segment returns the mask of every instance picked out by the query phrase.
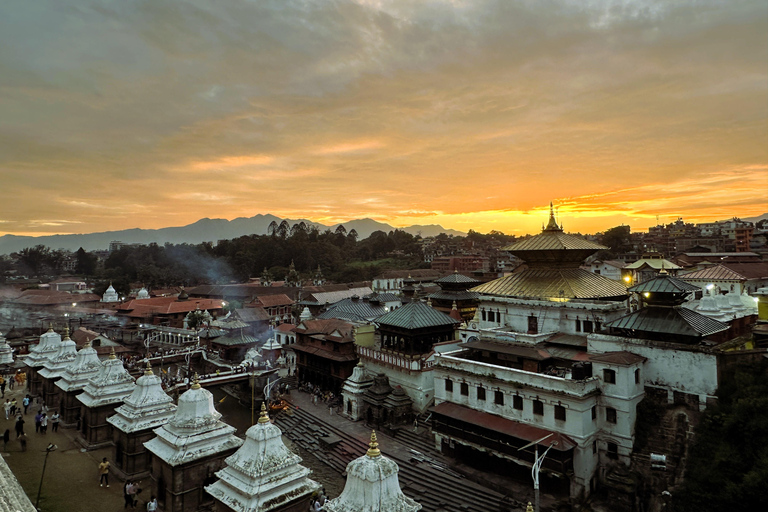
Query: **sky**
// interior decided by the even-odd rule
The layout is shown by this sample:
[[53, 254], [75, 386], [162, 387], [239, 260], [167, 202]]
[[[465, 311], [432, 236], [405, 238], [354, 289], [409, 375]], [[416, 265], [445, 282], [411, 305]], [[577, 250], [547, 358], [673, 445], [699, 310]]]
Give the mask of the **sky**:
[[0, 234], [39, 235], [182, 226], [204, 217], [233, 219], [262, 213], [329, 224], [367, 217], [396, 226], [439, 224], [452, 229], [519, 234], [538, 232], [553, 200], [566, 231], [592, 233], [625, 223], [637, 231], [681, 217], [693, 223], [768, 213], [768, 4], [763, 0], [602, 0], [38, 0], [0, 3]]

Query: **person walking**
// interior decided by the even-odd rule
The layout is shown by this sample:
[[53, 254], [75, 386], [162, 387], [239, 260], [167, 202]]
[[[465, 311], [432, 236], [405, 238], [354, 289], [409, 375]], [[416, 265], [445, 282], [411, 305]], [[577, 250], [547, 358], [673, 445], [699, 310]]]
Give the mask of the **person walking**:
[[35, 432], [40, 434], [40, 430], [43, 413], [39, 412], [35, 415], [34, 419], [35, 421]]
[[109, 479], [108, 479], [110, 464], [105, 456], [102, 461], [99, 465], [100, 481], [100, 486], [106, 485], [107, 489], [109, 486]]
[[152, 495], [150, 500], [147, 504], [146, 508], [147, 512], [157, 512], [158, 509], [158, 505], [157, 501], [156, 496]]
[[51, 416], [51, 420], [52, 432], [58, 432], [58, 429], [60, 420], [60, 416], [58, 412], [54, 410], [54, 414]]
[[6, 402], [2, 405], [4, 406], [5, 416], [6, 420], [8, 420], [10, 416], [11, 412], [11, 403], [9, 399], [6, 399]]
[[27, 410], [30, 403], [30, 396], [28, 395], [26, 395], [23, 400], [22, 403], [24, 409], [24, 413], [25, 415], [27, 414]]
[[19, 415], [16, 422], [15, 426], [15, 430], [17, 435], [17, 439], [20, 437], [23, 432], [24, 428], [24, 424], [25, 422], [22, 416], [20, 415]]
[[6, 382], [5, 378], [1, 375], [0, 376], [0, 392], [2, 393], [2, 397], [0, 398], [4, 398], [4, 395], [6, 387]]
[[131, 507], [135, 509], [138, 501], [137, 496], [141, 490], [139, 486], [139, 482], [133, 481], [130, 486], [128, 490], [128, 495]]
[[7, 451], [7, 445], [10, 439], [10, 430], [8, 429], [7, 428], [3, 435], [4, 449], [3, 451]]
[[42, 413], [40, 428], [41, 435], [42, 434], [46, 434], [47, 432], [48, 422], [48, 418], [46, 413]]
[[15, 376], [11, 376], [8, 380], [8, 388], [9, 390], [13, 390], [14, 389], [15, 381]]
[[11, 401], [11, 415], [14, 416], [15, 416], [18, 411], [17, 402], [16, 398], [12, 398]]
[[21, 434], [18, 438], [19, 441], [21, 446], [21, 451], [25, 453], [27, 446], [27, 435], [23, 432], [21, 432]]

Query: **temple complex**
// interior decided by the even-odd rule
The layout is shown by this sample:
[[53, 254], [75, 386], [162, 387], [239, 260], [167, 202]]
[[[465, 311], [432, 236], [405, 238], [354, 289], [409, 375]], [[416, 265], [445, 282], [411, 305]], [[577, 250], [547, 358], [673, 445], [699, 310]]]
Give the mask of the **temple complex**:
[[134, 390], [136, 385], [134, 379], [124, 367], [122, 361], [117, 359], [113, 349], [108, 359], [102, 363], [98, 373], [88, 381], [81, 394], [75, 398], [83, 404], [82, 420], [80, 435], [77, 440], [87, 449], [95, 449], [110, 445], [112, 441], [111, 425], [107, 422], [107, 418], [113, 414], [115, 410]]
[[115, 414], [106, 419], [113, 427], [113, 438], [114, 446], [113, 469], [121, 479], [130, 479], [142, 478], [149, 475], [151, 456], [143, 444], [155, 436], [154, 429], [166, 424], [174, 415], [176, 408], [172, 398], [163, 390], [161, 378], [153, 373], [148, 362], [144, 375], [136, 379], [136, 387], [124, 403], [115, 409]]
[[469, 321], [474, 317], [477, 309], [477, 300], [479, 296], [477, 292], [468, 290], [473, 287], [481, 283], [480, 281], [466, 276], [455, 271], [453, 274], [435, 280], [434, 283], [439, 285], [441, 290], [428, 295], [429, 300], [432, 302], [432, 307], [450, 316], [453, 309], [457, 309], [461, 321]]
[[61, 393], [55, 384], [70, 365], [74, 362], [77, 352], [76, 343], [69, 337], [69, 329], [65, 327], [65, 335], [63, 340], [59, 345], [59, 350], [55, 355], [43, 363], [43, 368], [38, 371], [41, 381], [41, 391], [43, 403], [45, 403], [50, 410], [58, 410], [60, 406], [60, 397]]
[[270, 422], [264, 402], [262, 403], [260, 415], [257, 423], [248, 429], [244, 444], [231, 456], [225, 460], [226, 466], [215, 474], [220, 479], [204, 489], [226, 507], [220, 510], [240, 512], [305, 512], [308, 508], [310, 496], [319, 489], [321, 485], [308, 478], [310, 470], [300, 465], [301, 458], [290, 451], [283, 442], [281, 430]]
[[53, 330], [52, 325], [48, 331], [40, 336], [38, 344], [29, 348], [29, 353], [24, 360], [27, 367], [27, 378], [29, 394], [34, 397], [42, 394], [42, 380], [38, 373], [43, 367], [46, 362], [58, 353], [61, 340], [61, 336]]
[[90, 342], [86, 342], [84, 346], [77, 353], [74, 361], [61, 372], [60, 379], [55, 382], [55, 386], [59, 388], [60, 392], [59, 404], [61, 420], [61, 426], [66, 428], [73, 427], [81, 417], [82, 403], [76, 398], [83, 390], [90, 378], [97, 375], [101, 366], [96, 350], [92, 347]]
[[342, 389], [343, 405], [342, 414], [352, 421], [357, 421], [363, 418], [365, 413], [363, 396], [367, 389], [373, 385], [374, 381], [372, 377], [367, 374], [363, 363], [359, 362], [355, 367], [351, 376], [345, 381]]
[[327, 502], [323, 508], [324, 512], [417, 512], [423, 507], [402, 493], [398, 477], [399, 467], [394, 461], [382, 455], [379, 449], [375, 431], [371, 434], [371, 440], [367, 453], [349, 463], [346, 468], [347, 480], [342, 494], [338, 497]]
[[214, 500], [203, 488], [216, 480], [214, 474], [224, 466], [224, 460], [235, 452], [244, 442], [233, 434], [236, 429], [220, 420], [221, 414], [215, 410], [212, 394], [200, 386], [196, 376], [192, 387], [180, 396], [175, 414], [167, 424], [154, 430], [156, 437], [146, 442], [145, 446], [152, 455], [151, 471], [152, 494], [156, 495], [161, 508], [165, 512], [195, 512], [212, 509]]

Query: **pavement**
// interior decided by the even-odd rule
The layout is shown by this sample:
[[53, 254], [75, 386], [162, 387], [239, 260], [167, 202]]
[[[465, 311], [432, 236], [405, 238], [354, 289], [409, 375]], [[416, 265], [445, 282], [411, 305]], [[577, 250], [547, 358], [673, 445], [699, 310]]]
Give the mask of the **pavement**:
[[[34, 505], [40, 488], [39, 510], [46, 512], [108, 512], [124, 510], [123, 482], [110, 475], [110, 487], [99, 487], [98, 465], [103, 457], [112, 458], [111, 448], [85, 452], [74, 442], [76, 430], [60, 428], [58, 433], [52, 433], [50, 423], [46, 435], [35, 433], [34, 416], [39, 410], [39, 404], [32, 403], [24, 417], [28, 440], [26, 452], [22, 452], [15, 433], [15, 418], [6, 420], [4, 412], [0, 412], [0, 433], [9, 428], [11, 439], [6, 449], [0, 452]], [[20, 405], [26, 393], [26, 388], [7, 389], [2, 399], [15, 397]], [[150, 496], [141, 496], [136, 510], [146, 510], [145, 500]], [[45, 464], [46, 448], [51, 443], [58, 447], [50, 453]]]

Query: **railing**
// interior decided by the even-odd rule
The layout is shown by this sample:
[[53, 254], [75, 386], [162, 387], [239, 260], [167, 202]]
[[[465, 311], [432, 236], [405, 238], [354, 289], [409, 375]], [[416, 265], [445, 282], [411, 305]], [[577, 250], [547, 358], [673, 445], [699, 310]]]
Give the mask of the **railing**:
[[359, 358], [368, 359], [377, 363], [396, 367], [412, 371], [421, 371], [431, 369], [435, 363], [433, 356], [434, 352], [423, 357], [419, 355], [415, 357], [405, 355], [392, 352], [386, 352], [364, 347], [356, 347]]

